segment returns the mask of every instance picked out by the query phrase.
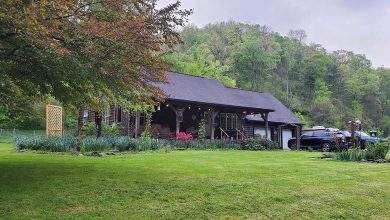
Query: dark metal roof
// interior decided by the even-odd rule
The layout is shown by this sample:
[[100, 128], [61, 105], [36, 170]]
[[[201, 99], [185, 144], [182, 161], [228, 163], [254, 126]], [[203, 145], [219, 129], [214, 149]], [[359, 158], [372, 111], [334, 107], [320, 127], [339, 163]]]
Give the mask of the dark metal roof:
[[[167, 72], [166, 73], [168, 77], [169, 84], [156, 84], [156, 86], [163, 90], [167, 96], [167, 100], [173, 100], [206, 104], [236, 107], [269, 112], [269, 121], [272, 122], [290, 123], [303, 124], [292, 112], [273, 96], [271, 94], [244, 90], [240, 89], [230, 88], [225, 87], [222, 83], [214, 79], [210, 79], [186, 74]], [[249, 120], [257, 120], [257, 115], [253, 115]]]
[[[271, 108], [275, 110], [274, 112], [269, 113], [268, 119], [270, 123], [271, 122], [289, 124], [303, 125], [304, 123], [287, 107], [270, 93], [263, 93], [260, 95], [263, 95], [268, 101], [267, 103], [269, 108]], [[246, 116], [246, 119], [250, 121], [256, 121], [263, 122], [263, 120], [261, 116], [257, 114], [258, 115], [250, 115]]]

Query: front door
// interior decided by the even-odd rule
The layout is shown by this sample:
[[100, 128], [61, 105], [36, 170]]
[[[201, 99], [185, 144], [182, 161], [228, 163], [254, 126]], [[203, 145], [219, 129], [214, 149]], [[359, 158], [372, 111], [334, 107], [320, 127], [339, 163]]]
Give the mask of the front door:
[[288, 141], [292, 138], [293, 134], [292, 130], [290, 129], [283, 129], [282, 134], [282, 145], [284, 150], [285, 150], [289, 149], [288, 145]]

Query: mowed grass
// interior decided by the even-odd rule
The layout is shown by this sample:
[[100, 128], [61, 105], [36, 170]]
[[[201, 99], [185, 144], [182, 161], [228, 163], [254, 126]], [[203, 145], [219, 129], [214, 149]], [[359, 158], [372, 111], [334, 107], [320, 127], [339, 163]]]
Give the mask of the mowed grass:
[[65, 155], [26, 153], [17, 153], [12, 151], [13, 143], [0, 143], [0, 219], [87, 219], [91, 218], [108, 219], [330, 219], [390, 219], [390, 164], [374, 164], [317, 160], [320, 153], [300, 152], [266, 151], [255, 152], [243, 151], [186, 151], [143, 153], [100, 157], [80, 157]]

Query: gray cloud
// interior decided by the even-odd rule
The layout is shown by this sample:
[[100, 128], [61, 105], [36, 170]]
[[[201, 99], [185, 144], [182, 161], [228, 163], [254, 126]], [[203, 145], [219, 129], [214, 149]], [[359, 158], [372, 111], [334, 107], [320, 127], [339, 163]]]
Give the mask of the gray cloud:
[[[209, 23], [232, 20], [254, 24], [259, 24], [271, 26], [274, 30], [284, 35], [291, 29], [304, 29], [308, 36], [307, 43], [313, 42], [321, 44], [328, 50], [344, 49], [353, 51], [356, 53], [364, 54], [372, 61], [374, 66], [382, 66], [390, 67], [390, 1], [384, 0], [282, 0], [182, 0], [182, 8], [194, 9], [194, 13], [190, 18], [190, 22], [198, 26], [203, 26]], [[175, 0], [160, 0], [158, 5], [163, 6]]]

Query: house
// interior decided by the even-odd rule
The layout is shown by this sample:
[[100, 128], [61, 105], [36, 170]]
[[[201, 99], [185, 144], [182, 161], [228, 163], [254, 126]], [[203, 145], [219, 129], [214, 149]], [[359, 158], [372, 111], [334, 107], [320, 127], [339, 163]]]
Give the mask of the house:
[[[154, 84], [164, 91], [167, 96], [164, 103], [160, 103], [156, 106], [156, 110], [152, 115], [152, 122], [151, 129], [152, 133], [155, 138], [173, 138], [178, 131], [183, 132], [192, 133], [196, 137], [197, 131], [201, 118], [205, 119], [207, 137], [211, 139], [241, 139], [254, 136], [259, 135], [279, 143], [283, 148], [287, 148], [287, 143], [288, 139], [295, 136], [300, 133], [303, 122], [296, 117], [292, 111], [285, 106], [271, 94], [226, 87], [217, 80], [179, 73], [167, 72], [169, 84], [163, 83]], [[145, 115], [137, 112], [133, 113], [128, 113], [121, 110], [119, 106], [113, 106], [104, 115], [103, 122], [110, 123], [121, 123], [124, 134], [138, 137], [144, 128], [145, 122]], [[93, 116], [87, 111], [83, 112], [84, 121], [92, 120]]]

